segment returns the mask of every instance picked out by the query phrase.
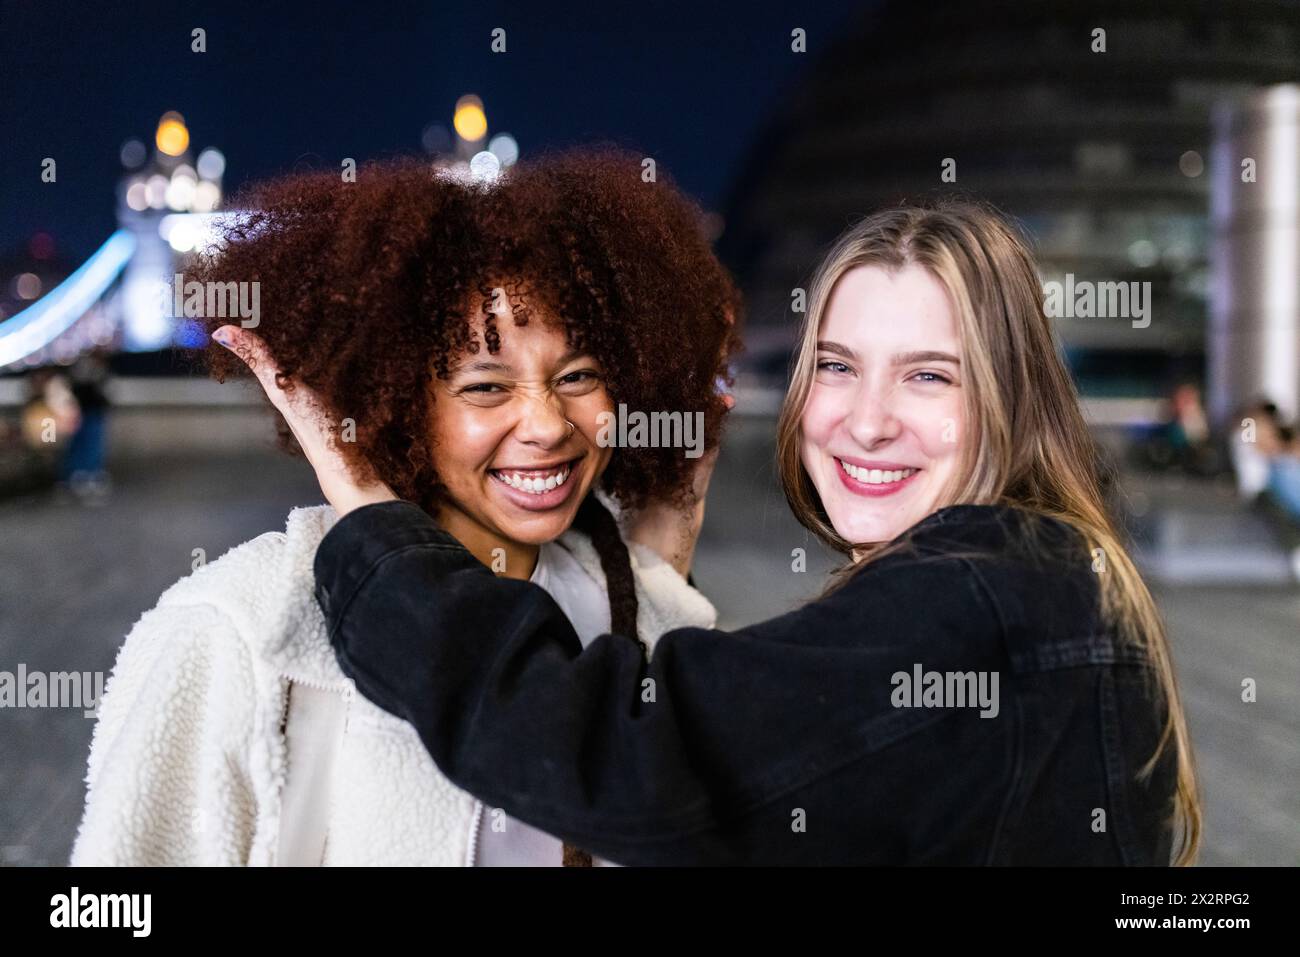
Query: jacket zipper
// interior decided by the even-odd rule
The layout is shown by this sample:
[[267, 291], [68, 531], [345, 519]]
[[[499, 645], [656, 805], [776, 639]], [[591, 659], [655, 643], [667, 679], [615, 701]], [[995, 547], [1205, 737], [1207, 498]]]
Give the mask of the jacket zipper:
[[484, 806], [481, 801], [476, 800], [470, 831], [466, 863], [467, 868], [476, 866], [477, 848], [482, 815]]
[[[296, 683], [318, 691], [342, 695], [345, 710], [343, 732], [346, 737], [351, 711], [352, 691], [350, 687], [299, 678], [281, 672], [277, 675], [283, 687], [283, 703], [279, 728], [279, 735], [281, 742], [287, 753], [288, 745], [286, 734], [293, 687]], [[332, 788], [329, 798], [329, 807], [326, 813], [327, 829], [324, 843], [328, 844], [328, 820], [332, 817], [334, 794]], [[324, 860], [324, 847], [322, 853], [322, 865]]]
[[[350, 695], [351, 688], [340, 688], [336, 685], [327, 685], [323, 683], [290, 676], [281, 672], [279, 677], [286, 682], [284, 702], [280, 725], [280, 732], [283, 737], [286, 730], [292, 684], [297, 683], [323, 691], [339, 693], [347, 699]], [[476, 866], [479, 833], [484, 806], [482, 802], [476, 799], [470, 830], [466, 859], [466, 867]]]
[[306, 679], [281, 672], [278, 676], [283, 680], [299, 684], [319, 690], [333, 692], [346, 695], [351, 692], [351, 685], [339, 682], [327, 683], [310, 679]]
[[286, 730], [293, 683], [297, 683], [317, 690], [340, 694], [347, 702], [351, 693], [351, 687], [332, 684], [292, 676], [280, 671], [278, 676], [283, 688], [283, 700], [279, 728], [279, 732], [283, 736]]

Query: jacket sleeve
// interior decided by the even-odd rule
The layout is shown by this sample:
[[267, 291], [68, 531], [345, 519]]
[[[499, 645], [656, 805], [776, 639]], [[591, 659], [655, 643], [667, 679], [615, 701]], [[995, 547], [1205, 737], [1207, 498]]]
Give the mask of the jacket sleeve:
[[[583, 649], [568, 620], [546, 592], [530, 583], [497, 578], [413, 504], [397, 502], [362, 507], [343, 518], [322, 541], [316, 559], [317, 592], [340, 664], [363, 694], [390, 712], [411, 721], [436, 763], [452, 782], [536, 826], [619, 863], [736, 863], [764, 857], [740, 821], [768, 809], [770, 822], [790, 817], [782, 799], [946, 718], [943, 712], [894, 707], [891, 676], [917, 662], [918, 602], [887, 576], [874, 576], [870, 588], [847, 589], [788, 615], [734, 633], [686, 627], [663, 635], [647, 664], [632, 639], [603, 635]], [[969, 577], [951, 577], [909, 583], [908, 588], [933, 587], [949, 599], [931, 602], [919, 629], [935, 654], [926, 665], [945, 666], [944, 647], [959, 648], [962, 662], [973, 663], [988, 644], [975, 632], [996, 618]], [[837, 805], [859, 818], [874, 798], [868, 789]], [[895, 783], [863, 778], [879, 794]], [[943, 575], [942, 561], [928, 573]]]
[[247, 763], [254, 711], [252, 662], [246, 646], [229, 619], [211, 605], [168, 604], [165, 600], [142, 616], [122, 646], [98, 710], [86, 775], [86, 802], [71, 857], [71, 865], [124, 866], [242, 865], [247, 862], [256, 811]]

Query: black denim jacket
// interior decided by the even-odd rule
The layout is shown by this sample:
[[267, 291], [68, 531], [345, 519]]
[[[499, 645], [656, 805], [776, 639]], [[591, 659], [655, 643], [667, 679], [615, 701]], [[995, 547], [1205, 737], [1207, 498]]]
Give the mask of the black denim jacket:
[[412, 723], [439, 768], [453, 783], [513, 816], [621, 864], [1169, 864], [1175, 764], [1169, 747], [1147, 782], [1137, 772], [1155, 750], [1164, 717], [1153, 673], [1139, 650], [1123, 646], [1099, 620], [1097, 574], [1081, 537], [1061, 523], [1012, 509], [960, 505], [936, 512], [908, 532], [909, 545], [866, 566], [830, 595], [778, 618], [732, 632], [687, 628], [661, 636], [649, 664], [627, 636], [600, 636], [584, 650], [567, 619], [545, 591], [527, 582], [497, 578], [416, 506], [397, 502], [365, 506], [342, 518], [321, 543], [315, 561], [317, 593], [340, 664], [370, 700]]

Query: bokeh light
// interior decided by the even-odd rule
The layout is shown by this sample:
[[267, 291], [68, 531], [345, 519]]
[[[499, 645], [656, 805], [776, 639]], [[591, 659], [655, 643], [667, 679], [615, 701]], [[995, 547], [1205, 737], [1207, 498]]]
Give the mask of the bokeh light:
[[159, 151], [170, 156], [181, 156], [189, 146], [189, 132], [180, 113], [170, 112], [163, 116], [159, 123], [156, 134], [156, 144]]
[[475, 95], [465, 95], [458, 100], [454, 113], [453, 124], [458, 135], [466, 141], [473, 142], [483, 139], [487, 132], [487, 121], [481, 100]]

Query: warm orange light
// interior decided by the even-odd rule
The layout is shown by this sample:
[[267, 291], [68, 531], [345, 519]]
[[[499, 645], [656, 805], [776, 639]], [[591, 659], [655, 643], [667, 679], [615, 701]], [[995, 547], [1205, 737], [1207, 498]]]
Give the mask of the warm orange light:
[[482, 103], [477, 96], [468, 95], [461, 98], [457, 103], [453, 119], [453, 125], [458, 135], [463, 139], [470, 142], [475, 142], [482, 139], [487, 133], [487, 122]]
[[156, 134], [156, 145], [160, 152], [170, 156], [179, 156], [185, 152], [189, 144], [189, 133], [182, 117], [178, 113], [170, 112], [163, 116], [159, 123]]

